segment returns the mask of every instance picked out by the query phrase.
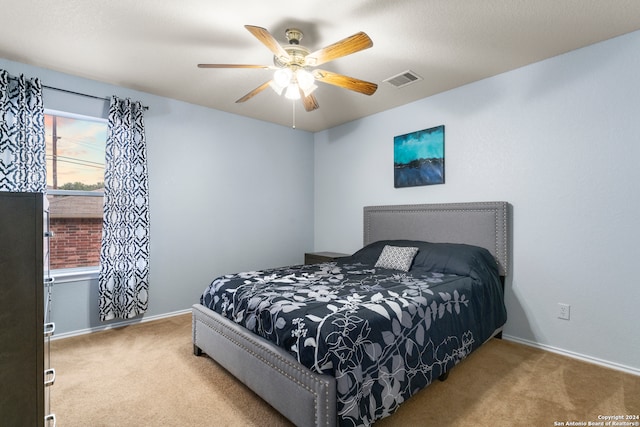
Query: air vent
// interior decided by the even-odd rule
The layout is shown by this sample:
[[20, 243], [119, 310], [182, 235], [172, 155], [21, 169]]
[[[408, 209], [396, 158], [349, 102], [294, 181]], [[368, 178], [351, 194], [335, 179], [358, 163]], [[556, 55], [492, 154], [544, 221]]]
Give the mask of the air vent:
[[400, 88], [409, 85], [418, 81], [422, 80], [422, 78], [414, 72], [410, 70], [401, 73], [397, 75], [391, 77], [384, 80], [383, 81], [388, 83], [397, 88]]

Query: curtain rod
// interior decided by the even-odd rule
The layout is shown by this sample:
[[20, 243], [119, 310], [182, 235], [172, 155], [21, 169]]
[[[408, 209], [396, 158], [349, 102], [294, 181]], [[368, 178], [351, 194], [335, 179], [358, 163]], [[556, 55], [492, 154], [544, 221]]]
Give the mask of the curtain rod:
[[46, 85], [43, 84], [42, 87], [48, 89], [54, 90], [71, 94], [87, 97], [101, 100], [110, 101], [110, 98], [97, 96], [78, 92], [73, 91], [65, 89], [58, 88]]
[[[54, 90], [66, 93], [82, 96], [100, 100], [109, 101], [110, 101], [110, 97], [103, 97], [87, 94], [69, 90], [55, 87], [46, 85], [43, 84], [42, 87], [47, 89]], [[144, 110], [148, 110], [150, 108], [147, 106], [142, 105], [144, 106], [142, 106]], [[18, 79], [14, 76], [8, 75], [10, 79]]]
[[[107, 97], [103, 97], [87, 94], [69, 90], [50, 86], [46, 85], [42, 85], [43, 88], [45, 88], [62, 92], [77, 95], [106, 101], [110, 101], [111, 98]], [[144, 110], [148, 110], [149, 108], [148, 106], [142, 105], [142, 106]]]

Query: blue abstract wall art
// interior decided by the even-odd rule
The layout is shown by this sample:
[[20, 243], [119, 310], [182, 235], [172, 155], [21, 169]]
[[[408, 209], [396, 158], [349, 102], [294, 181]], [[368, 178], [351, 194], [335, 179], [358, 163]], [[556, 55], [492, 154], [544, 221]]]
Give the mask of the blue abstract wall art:
[[444, 184], [444, 125], [439, 126], [394, 137], [394, 188], [440, 184]]

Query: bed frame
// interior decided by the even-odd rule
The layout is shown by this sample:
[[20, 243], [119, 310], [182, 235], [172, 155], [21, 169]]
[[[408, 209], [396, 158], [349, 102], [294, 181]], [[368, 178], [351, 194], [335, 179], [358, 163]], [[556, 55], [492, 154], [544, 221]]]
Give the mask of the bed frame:
[[[289, 353], [222, 316], [199, 304], [192, 306], [194, 354], [201, 355], [203, 351], [296, 425], [301, 426], [335, 426], [337, 422], [336, 401], [336, 381], [332, 376], [315, 374], [300, 363]], [[390, 239], [405, 239], [435, 242], [465, 243], [483, 247], [489, 250], [497, 260], [501, 277], [508, 275], [509, 245], [509, 205], [505, 202], [474, 202], [470, 203], [379, 206], [364, 207], [364, 244]]]

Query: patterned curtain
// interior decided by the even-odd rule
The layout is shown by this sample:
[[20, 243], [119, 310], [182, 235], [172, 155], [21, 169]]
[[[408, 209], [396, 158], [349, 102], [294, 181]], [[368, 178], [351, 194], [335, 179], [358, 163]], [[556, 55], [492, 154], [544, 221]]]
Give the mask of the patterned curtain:
[[0, 70], [0, 191], [25, 192], [46, 192], [46, 174], [44, 112], [42, 96], [42, 86], [39, 79], [25, 79], [24, 76], [16, 77], [11, 76], [4, 70]]
[[145, 133], [143, 115], [145, 108], [141, 103], [113, 97], [110, 106], [106, 151], [103, 231], [100, 261], [99, 288], [99, 307], [100, 319], [104, 321], [116, 318], [132, 318], [145, 312], [148, 305], [149, 249], [149, 199]]

